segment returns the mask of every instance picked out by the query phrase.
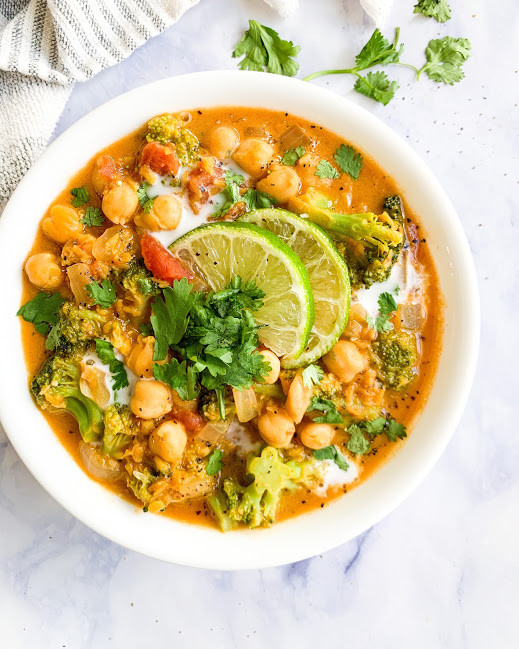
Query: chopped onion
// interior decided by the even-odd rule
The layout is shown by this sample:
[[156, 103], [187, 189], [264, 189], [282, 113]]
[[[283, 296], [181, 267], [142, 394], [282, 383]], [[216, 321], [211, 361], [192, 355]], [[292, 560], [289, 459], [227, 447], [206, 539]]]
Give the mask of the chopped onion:
[[80, 389], [83, 394], [89, 398], [93, 399], [101, 408], [106, 408], [110, 399], [110, 392], [106, 385], [106, 374], [101, 369], [87, 364], [84, 360], [80, 362], [81, 368]]
[[247, 422], [254, 418], [259, 412], [257, 398], [253, 388], [245, 389], [240, 391], [233, 388], [233, 395], [236, 407], [236, 411], [237, 417], [240, 422]]
[[223, 437], [226, 433], [229, 427], [229, 422], [225, 421], [216, 421], [214, 422], [210, 422], [205, 425], [198, 434], [197, 437], [203, 441], [206, 441], [213, 444]]
[[91, 299], [86, 290], [86, 285], [92, 283], [93, 279], [91, 276], [89, 266], [83, 263], [77, 263], [67, 267], [67, 273], [71, 289], [75, 299], [78, 304], [86, 304], [91, 303]]
[[421, 304], [403, 304], [399, 306], [398, 315], [399, 313], [400, 321], [402, 327], [411, 331], [419, 331], [423, 323], [423, 312]]
[[93, 477], [100, 480], [110, 481], [115, 481], [121, 476], [122, 472], [120, 465], [118, 461], [102, 454], [91, 444], [81, 441], [79, 447], [79, 453], [84, 466], [88, 473]]

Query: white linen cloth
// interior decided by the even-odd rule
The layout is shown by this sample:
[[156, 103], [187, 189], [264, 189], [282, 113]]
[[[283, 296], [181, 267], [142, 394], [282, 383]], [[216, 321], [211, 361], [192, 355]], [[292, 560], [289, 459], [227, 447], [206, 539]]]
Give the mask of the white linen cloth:
[[[200, 0], [0, 0], [0, 211], [16, 186], [35, 159], [40, 155], [50, 138], [75, 82], [87, 80], [101, 70], [120, 62], [147, 40], [178, 20], [184, 12], [197, 4]], [[365, 11], [378, 23], [384, 18], [393, 0], [360, 0]], [[297, 10], [298, 0], [264, 0], [284, 18]]]

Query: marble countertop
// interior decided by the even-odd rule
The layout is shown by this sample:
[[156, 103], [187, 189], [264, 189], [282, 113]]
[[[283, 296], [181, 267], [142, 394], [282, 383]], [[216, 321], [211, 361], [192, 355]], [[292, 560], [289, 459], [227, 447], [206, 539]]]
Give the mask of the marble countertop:
[[[427, 40], [448, 34], [471, 38], [474, 54], [466, 66], [467, 78], [457, 86], [440, 88], [425, 78], [417, 84], [405, 68], [394, 72], [401, 85], [397, 98], [385, 108], [351, 91], [352, 79], [332, 76], [317, 82], [368, 108], [408, 141], [432, 168], [456, 205], [475, 257], [482, 302], [482, 342], [477, 375], [468, 406], [452, 442], [431, 474], [397, 510], [363, 535], [322, 556], [276, 569], [231, 573], [204, 571], [164, 564], [113, 545], [75, 520], [45, 493], [28, 472], [0, 430], [0, 646], [12, 649], [170, 648], [313, 647], [326, 640], [327, 646], [412, 649], [518, 647], [517, 614], [519, 603], [519, 448], [513, 410], [519, 386], [514, 365], [519, 355], [518, 335], [517, 210], [519, 190], [519, 15], [515, 0], [488, 3], [483, 0], [452, 0], [454, 18], [444, 26], [412, 15], [413, 0], [398, 0], [385, 29], [400, 25], [408, 59], [420, 61]], [[303, 73], [348, 64], [373, 29], [355, 0], [302, 0], [298, 16], [283, 22], [269, 8], [251, 0], [203, 0], [176, 25], [135, 52], [128, 60], [75, 88], [56, 131], [60, 133], [88, 111], [132, 87], [168, 76], [196, 70], [235, 68], [231, 49], [250, 16], [274, 27], [303, 47], [299, 59]]]

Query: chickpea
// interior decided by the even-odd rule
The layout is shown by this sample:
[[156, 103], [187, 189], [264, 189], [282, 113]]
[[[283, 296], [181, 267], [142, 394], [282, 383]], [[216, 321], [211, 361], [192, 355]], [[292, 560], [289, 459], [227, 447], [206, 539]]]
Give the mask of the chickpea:
[[268, 362], [271, 368], [269, 373], [265, 377], [265, 384], [274, 384], [278, 380], [280, 372], [280, 360], [272, 351], [268, 350], [263, 350], [259, 352], [263, 357], [266, 362]]
[[94, 168], [91, 177], [92, 183], [97, 194], [102, 195], [107, 188], [107, 186], [116, 172], [116, 167], [115, 162], [111, 156], [107, 155], [103, 155], [98, 158], [94, 164]]
[[265, 413], [259, 417], [257, 425], [261, 436], [266, 443], [276, 448], [286, 448], [290, 443], [295, 432], [295, 425], [283, 407], [269, 407]]
[[172, 407], [171, 391], [167, 385], [155, 380], [147, 380], [141, 379], [136, 382], [133, 394], [130, 401], [130, 409], [136, 416], [142, 419], [156, 419], [161, 417], [171, 411]]
[[264, 140], [257, 138], [249, 138], [242, 141], [232, 156], [235, 162], [247, 173], [254, 177], [260, 177], [266, 170], [268, 164], [272, 158], [274, 153], [274, 149], [272, 145]]
[[293, 168], [284, 165], [280, 165], [275, 168], [264, 178], [257, 183], [256, 188], [260, 191], [266, 193], [274, 198], [280, 203], [286, 203], [292, 197], [298, 194], [300, 186], [300, 180], [298, 175]]
[[83, 228], [79, 216], [75, 210], [70, 206], [57, 204], [51, 207], [47, 216], [43, 219], [41, 224], [44, 234], [53, 240], [61, 244], [66, 243], [69, 239], [73, 239], [83, 232]]
[[127, 182], [120, 182], [120, 184], [116, 184], [105, 192], [102, 202], [102, 209], [107, 218], [114, 223], [122, 225], [128, 224], [131, 220], [138, 207], [139, 203], [136, 191], [134, 186]]
[[136, 246], [134, 237], [135, 233], [132, 228], [120, 226], [114, 226], [107, 229], [94, 243], [92, 249], [92, 254], [97, 261], [107, 264], [111, 267], [123, 267], [129, 263], [135, 253]]
[[313, 387], [306, 387], [303, 382], [302, 370], [298, 370], [289, 388], [287, 398], [285, 405], [287, 413], [295, 423], [300, 423], [308, 408], [312, 399], [313, 393]]
[[133, 347], [126, 361], [128, 366], [133, 373], [142, 378], [153, 378], [153, 359], [155, 340], [154, 336], [146, 336], [148, 337], [139, 336], [139, 337], [136, 343]]
[[164, 460], [171, 463], [180, 459], [184, 452], [187, 442], [187, 435], [183, 424], [175, 420], [169, 420], [159, 425], [151, 434], [148, 439], [148, 444], [151, 452], [160, 457]]
[[347, 383], [352, 381], [357, 374], [365, 370], [368, 366], [369, 362], [367, 356], [361, 352], [353, 342], [345, 340], [339, 340], [335, 345], [323, 358], [324, 363], [327, 369], [338, 377], [342, 381]]
[[180, 201], [176, 196], [170, 195], [160, 195], [155, 198], [150, 213], [140, 212], [135, 216], [134, 221], [135, 225], [145, 229], [154, 231], [163, 230], [172, 230], [176, 229], [180, 222], [182, 214], [182, 205]]
[[220, 159], [224, 159], [229, 158], [238, 145], [240, 137], [237, 131], [233, 127], [220, 126], [210, 131], [207, 136], [206, 141], [206, 147], [211, 154]]
[[299, 435], [302, 443], [307, 447], [314, 450], [324, 448], [330, 445], [335, 433], [334, 427], [329, 424], [321, 423], [303, 422], [297, 429]]
[[58, 262], [58, 258], [52, 253], [47, 252], [33, 255], [28, 258], [25, 264], [25, 270], [29, 280], [32, 284], [38, 288], [48, 290], [56, 290], [60, 285], [63, 278], [61, 267]]

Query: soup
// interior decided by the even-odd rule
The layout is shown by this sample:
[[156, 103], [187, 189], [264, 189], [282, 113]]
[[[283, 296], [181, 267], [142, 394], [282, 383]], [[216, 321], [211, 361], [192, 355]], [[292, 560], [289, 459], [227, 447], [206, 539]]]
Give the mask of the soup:
[[218, 526], [223, 530], [264, 526], [324, 505], [363, 482], [402, 445], [429, 393], [441, 344], [442, 300], [425, 230], [391, 178], [375, 162], [323, 127], [286, 113], [258, 109], [221, 107], [157, 116], [137, 131], [110, 145], [74, 176], [43, 217], [24, 267], [21, 325], [31, 392], [51, 428], [88, 475], [150, 513], [163, 513], [185, 521]]

